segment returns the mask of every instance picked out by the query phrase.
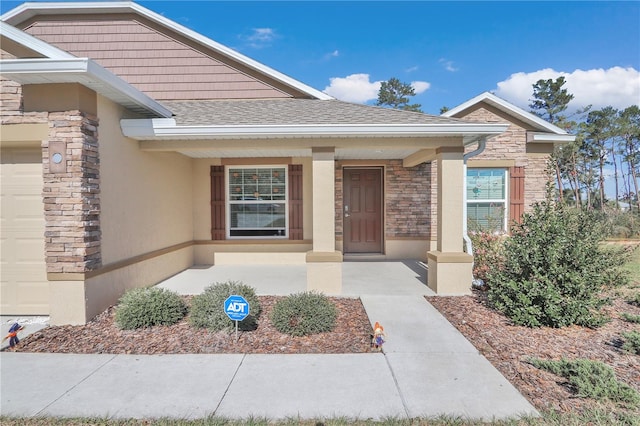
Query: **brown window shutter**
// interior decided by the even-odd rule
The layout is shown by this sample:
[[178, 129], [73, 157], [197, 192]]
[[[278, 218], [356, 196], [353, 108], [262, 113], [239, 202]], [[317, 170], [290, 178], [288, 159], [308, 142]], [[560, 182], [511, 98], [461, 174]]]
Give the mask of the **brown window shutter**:
[[524, 191], [525, 185], [525, 172], [524, 167], [512, 167], [509, 169], [510, 181], [509, 213], [510, 222], [514, 221], [520, 223], [522, 214], [524, 213], [525, 199]]
[[211, 230], [212, 240], [222, 240], [226, 239], [225, 214], [226, 214], [225, 201], [225, 171], [224, 166], [211, 166]]
[[288, 169], [289, 179], [289, 240], [303, 240], [303, 190], [302, 165], [290, 164]]

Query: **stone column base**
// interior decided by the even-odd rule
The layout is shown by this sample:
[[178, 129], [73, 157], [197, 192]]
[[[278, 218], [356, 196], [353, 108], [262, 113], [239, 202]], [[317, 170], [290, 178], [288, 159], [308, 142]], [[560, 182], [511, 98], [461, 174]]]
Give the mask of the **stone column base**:
[[427, 253], [428, 267], [427, 286], [439, 295], [465, 295], [471, 293], [472, 275], [473, 257], [465, 253], [453, 252], [441, 252], [436, 250]]
[[306, 260], [307, 264], [307, 291], [316, 291], [331, 295], [340, 295], [342, 292], [342, 253], [338, 252], [314, 252], [312, 251], [307, 253]]

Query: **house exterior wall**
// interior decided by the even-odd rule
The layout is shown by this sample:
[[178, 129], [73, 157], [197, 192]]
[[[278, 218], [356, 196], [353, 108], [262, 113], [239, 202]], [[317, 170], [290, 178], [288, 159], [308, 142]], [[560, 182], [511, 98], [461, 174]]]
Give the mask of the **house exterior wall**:
[[194, 43], [179, 34], [173, 33], [142, 17], [124, 14], [103, 16], [89, 15], [78, 15], [65, 19], [61, 17], [37, 17], [20, 26], [26, 32], [79, 57], [89, 57], [148, 95], [157, 100], [240, 99], [281, 98], [292, 97], [291, 89], [259, 80], [250, 69], [220, 56], [217, 52]]
[[[219, 158], [197, 159], [193, 160], [192, 184], [193, 188], [193, 215], [194, 225], [193, 232], [195, 243], [194, 249], [195, 263], [201, 265], [224, 264], [240, 264], [250, 259], [252, 263], [277, 264], [304, 263], [306, 251], [311, 250], [312, 230], [312, 171], [311, 158], [304, 157], [288, 158], [277, 159], [251, 158], [243, 158], [223, 159]], [[240, 165], [244, 166], [259, 165], [285, 165], [287, 164], [301, 164], [303, 172], [303, 240], [295, 241], [291, 240], [267, 239], [262, 240], [248, 239], [233, 239], [213, 241], [211, 235], [211, 166], [228, 165]]]
[[[525, 211], [530, 211], [532, 203], [545, 199], [545, 186], [548, 180], [546, 170], [549, 157], [549, 152], [531, 152], [527, 145], [527, 132], [535, 129], [499, 110], [486, 104], [481, 103], [458, 117], [470, 121], [502, 123], [506, 122], [510, 123], [508, 130], [502, 134], [489, 139], [485, 151], [469, 160], [469, 167], [477, 167], [473, 165], [482, 164], [482, 167], [491, 167], [491, 161], [498, 167], [504, 167], [506, 161], [510, 161], [510, 166], [525, 167]], [[473, 151], [477, 146], [469, 146], [465, 152]]]

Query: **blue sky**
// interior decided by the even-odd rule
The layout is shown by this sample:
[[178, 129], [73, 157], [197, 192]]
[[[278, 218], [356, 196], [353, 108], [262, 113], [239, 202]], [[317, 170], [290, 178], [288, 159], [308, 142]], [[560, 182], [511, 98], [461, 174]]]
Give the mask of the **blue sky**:
[[[305, 83], [345, 100], [370, 104], [374, 102], [380, 82], [395, 76], [404, 82], [414, 82], [419, 93], [413, 100], [421, 104], [425, 112], [437, 114], [442, 106], [454, 107], [484, 91], [490, 91], [526, 109], [532, 91], [531, 84], [540, 78], [554, 78], [565, 74], [568, 90], [575, 94], [574, 107], [591, 104], [597, 107], [611, 105], [621, 108], [640, 101], [640, 1], [617, 2], [469, 2], [393, 1], [363, 2], [294, 1], [230, 2], [206, 1], [138, 1], [141, 5]], [[0, 7], [3, 13], [22, 3], [2, 0]]]

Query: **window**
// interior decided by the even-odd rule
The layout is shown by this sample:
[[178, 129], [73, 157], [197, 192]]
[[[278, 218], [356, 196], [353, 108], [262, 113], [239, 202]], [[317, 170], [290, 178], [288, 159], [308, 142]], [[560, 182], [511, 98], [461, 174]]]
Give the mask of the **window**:
[[507, 186], [507, 169], [490, 169], [467, 169], [467, 203], [468, 225], [469, 230], [473, 231], [480, 230], [486, 231], [501, 232], [507, 230], [507, 199], [508, 195]]
[[246, 237], [250, 238], [263, 237], [274, 238], [287, 236], [287, 167], [274, 167], [252, 166], [227, 168], [228, 230], [228, 237]]

